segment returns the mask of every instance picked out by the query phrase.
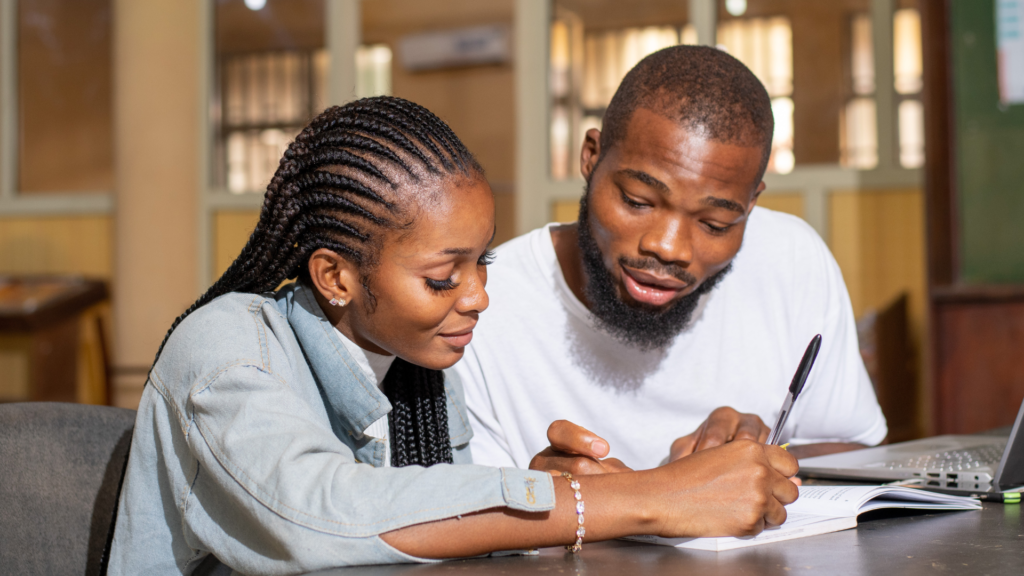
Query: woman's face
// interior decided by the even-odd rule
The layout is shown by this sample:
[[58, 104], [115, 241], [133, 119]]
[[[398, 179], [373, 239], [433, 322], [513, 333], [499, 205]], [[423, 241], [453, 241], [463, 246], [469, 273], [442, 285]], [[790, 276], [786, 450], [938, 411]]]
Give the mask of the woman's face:
[[[347, 336], [363, 348], [377, 353], [394, 354], [414, 364], [432, 369], [448, 368], [462, 358], [481, 312], [489, 306], [486, 291], [488, 246], [494, 235], [494, 200], [489, 186], [481, 177], [443, 183], [431, 200], [414, 209], [412, 227], [388, 233], [369, 281], [374, 303], [361, 285], [353, 286], [354, 268], [341, 275], [350, 303], [343, 307], [332, 307], [327, 302], [332, 294], [328, 293], [321, 304], [334, 324]], [[325, 296], [323, 286], [319, 296]]]

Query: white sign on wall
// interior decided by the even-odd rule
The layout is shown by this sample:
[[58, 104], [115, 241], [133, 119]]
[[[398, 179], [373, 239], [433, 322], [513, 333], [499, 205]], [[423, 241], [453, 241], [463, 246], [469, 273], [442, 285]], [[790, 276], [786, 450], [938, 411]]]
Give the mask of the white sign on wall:
[[1003, 105], [1024, 104], [1024, 0], [996, 0], [996, 22], [998, 75], [1000, 98]]
[[453, 67], [505, 63], [511, 61], [511, 36], [509, 28], [504, 25], [487, 25], [458, 29], [414, 34], [403, 37], [399, 42], [399, 55], [402, 65], [409, 71], [422, 71]]

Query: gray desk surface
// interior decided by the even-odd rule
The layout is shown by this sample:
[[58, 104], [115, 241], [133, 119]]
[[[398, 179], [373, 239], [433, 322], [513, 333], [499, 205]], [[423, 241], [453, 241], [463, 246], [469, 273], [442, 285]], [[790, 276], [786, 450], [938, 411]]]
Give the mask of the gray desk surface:
[[321, 572], [318, 576], [379, 575], [493, 575], [524, 574], [600, 576], [625, 574], [635, 576], [670, 574], [731, 575], [780, 575], [805, 574], [868, 575], [964, 574], [1024, 575], [1024, 526], [1020, 505], [985, 504], [981, 511], [925, 513], [893, 510], [872, 512], [861, 516], [859, 527], [851, 530], [724, 552], [697, 551], [623, 542], [587, 543], [579, 557], [573, 557], [560, 548], [542, 549], [539, 556], [494, 558], [450, 561], [432, 565], [410, 565], [348, 568]]
[[[581, 555], [573, 557], [561, 548], [541, 549], [539, 556], [491, 558], [449, 561], [437, 564], [360, 567], [319, 572], [316, 576], [495, 575], [538, 574], [549, 576], [587, 576], [624, 575], [633, 576], [695, 574], [703, 576], [825, 574], [847, 576], [897, 574], [909, 576], [922, 574], [1024, 575], [1024, 524], [1020, 506], [984, 503], [981, 511], [937, 512], [881, 510], [861, 515], [856, 529], [723, 552], [697, 551], [619, 541], [585, 544]], [[805, 484], [850, 484], [846, 482], [810, 479]], [[1009, 427], [987, 432], [992, 435], [1009, 435]]]

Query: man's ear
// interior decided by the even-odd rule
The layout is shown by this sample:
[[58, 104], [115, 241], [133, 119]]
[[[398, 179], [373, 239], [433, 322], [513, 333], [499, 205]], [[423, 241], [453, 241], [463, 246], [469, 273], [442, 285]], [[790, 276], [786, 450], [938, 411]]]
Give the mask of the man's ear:
[[755, 190], [752, 198], [748, 206], [747, 213], [749, 214], [756, 205], [759, 198], [762, 193], [766, 188], [766, 185], [764, 181], [761, 181]]
[[310, 257], [308, 267], [312, 283], [317, 292], [328, 302], [333, 300], [343, 306], [351, 302], [359, 296], [361, 283], [358, 268], [350, 261], [325, 248], [319, 248]]
[[589, 181], [592, 174], [597, 164], [601, 154], [600, 141], [601, 131], [593, 128], [586, 131], [582, 147], [580, 161], [581, 173], [585, 180]]

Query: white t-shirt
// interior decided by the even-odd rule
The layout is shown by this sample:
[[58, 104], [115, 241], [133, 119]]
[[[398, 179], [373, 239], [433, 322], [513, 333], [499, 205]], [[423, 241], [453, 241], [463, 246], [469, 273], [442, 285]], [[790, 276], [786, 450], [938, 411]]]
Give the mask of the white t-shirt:
[[[374, 353], [363, 349], [349, 339], [342, 332], [337, 331], [343, 345], [366, 376], [377, 384], [378, 388], [382, 388], [383, 381], [395, 358], [393, 355], [386, 356]], [[384, 415], [369, 426], [365, 431], [366, 435], [384, 440], [385, 450], [383, 461], [385, 467], [390, 466], [390, 449], [388, 416]]]
[[549, 225], [503, 244], [488, 272], [489, 308], [483, 313], [463, 359], [453, 367], [464, 384], [474, 435], [471, 446], [475, 463], [526, 468], [533, 456], [547, 446], [546, 430], [553, 421], [565, 418], [609, 440], [612, 455], [635, 469], [655, 468], [668, 456], [671, 441], [694, 431], [716, 407], [726, 406], [757, 415], [769, 426], [773, 425], [804, 350], [815, 333], [823, 334], [823, 344], [807, 383], [784, 430], [782, 439], [795, 444], [836, 441], [878, 444], [887, 435], [887, 427], [860, 356], [850, 300], [838, 266], [817, 233], [799, 218], [757, 207], [749, 217], [742, 248], [734, 260], [732, 271], [702, 300], [688, 327], [664, 349], [641, 353], [596, 327], [588, 311], [567, 286], [555, 254]]

